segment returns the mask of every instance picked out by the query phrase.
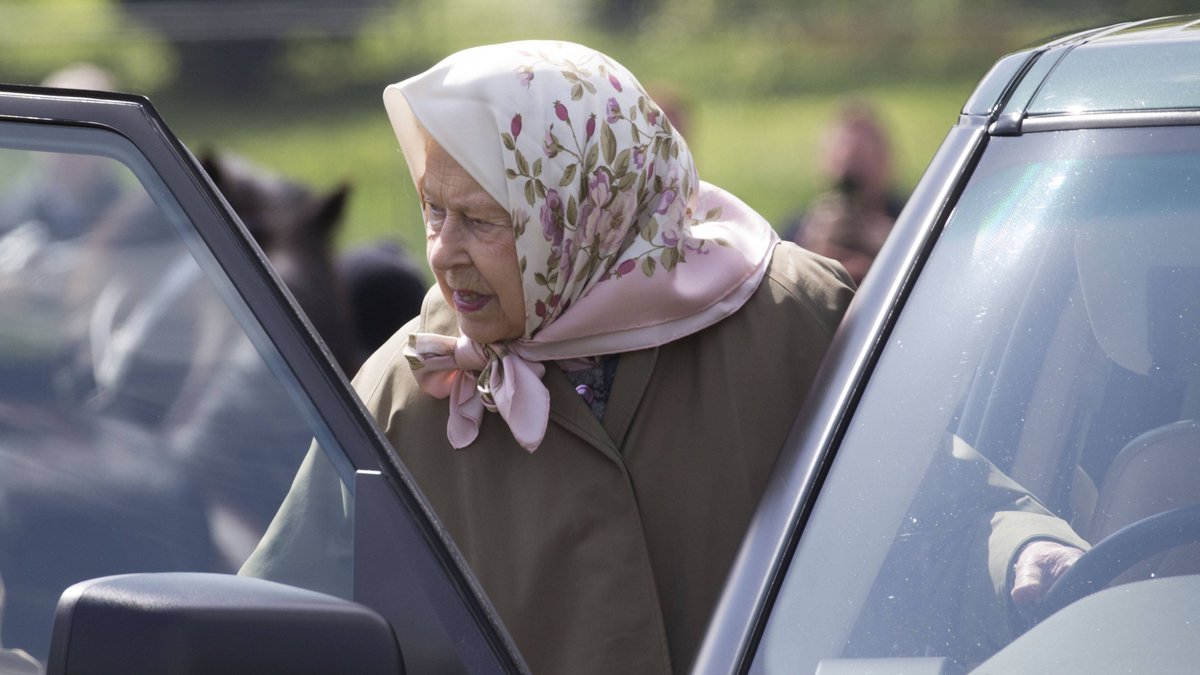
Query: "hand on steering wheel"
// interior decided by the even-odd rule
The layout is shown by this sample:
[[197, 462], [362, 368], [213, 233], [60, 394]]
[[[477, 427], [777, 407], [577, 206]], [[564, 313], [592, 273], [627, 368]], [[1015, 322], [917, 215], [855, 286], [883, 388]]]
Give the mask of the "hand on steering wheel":
[[1035, 540], [1022, 548], [1014, 565], [1013, 585], [1010, 595], [1014, 604], [1022, 613], [1030, 616], [1035, 615], [1048, 590], [1067, 572], [1084, 553], [1081, 549], [1051, 540]]
[[1078, 558], [1048, 591], [1038, 610], [1040, 621], [1069, 604], [1105, 587], [1120, 574], [1142, 560], [1184, 544], [1200, 541], [1200, 504], [1177, 508], [1147, 517], [1118, 530], [1098, 543], [1090, 550]]

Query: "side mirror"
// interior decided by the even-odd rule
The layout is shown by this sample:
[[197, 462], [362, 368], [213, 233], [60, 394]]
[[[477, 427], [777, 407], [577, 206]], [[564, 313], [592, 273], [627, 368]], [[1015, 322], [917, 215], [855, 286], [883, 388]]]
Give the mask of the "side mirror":
[[392, 628], [381, 616], [361, 604], [319, 593], [254, 578], [202, 573], [158, 573], [114, 576], [80, 582], [65, 590], [58, 603], [47, 667], [48, 675], [76, 673], [332, 673], [403, 673], [403, 661]]

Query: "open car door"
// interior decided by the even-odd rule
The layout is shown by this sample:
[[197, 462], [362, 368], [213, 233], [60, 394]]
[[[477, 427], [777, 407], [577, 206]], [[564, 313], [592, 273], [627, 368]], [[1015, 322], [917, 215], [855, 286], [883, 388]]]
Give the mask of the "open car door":
[[[520, 657], [454, 548], [322, 344], [251, 238], [195, 161], [146, 100], [129, 95], [0, 86], [0, 589], [0, 670], [81, 669], [79, 660], [107, 658], [118, 652], [179, 654], [144, 632], [99, 654], [82, 649], [100, 628], [109, 632], [101, 644], [120, 638], [122, 622], [137, 626], [139, 605], [175, 606], [183, 615], [210, 601], [242, 619], [267, 606], [297, 610], [291, 599], [233, 578], [262, 536], [303, 461], [327, 462], [341, 479], [341, 508], [352, 530], [330, 534], [331, 562], [308, 569], [309, 589], [343, 597], [331, 614], [314, 613], [318, 634], [337, 642], [333, 617], [353, 603], [386, 619], [410, 672], [522, 672]], [[89, 595], [106, 588], [103, 605], [127, 601], [123, 611], [86, 618]], [[147, 575], [74, 588], [55, 625], [55, 609], [64, 590], [88, 579], [130, 574]], [[233, 651], [262, 652], [264, 642], [208, 637]], [[305, 648], [296, 637], [274, 646], [283, 664]]]

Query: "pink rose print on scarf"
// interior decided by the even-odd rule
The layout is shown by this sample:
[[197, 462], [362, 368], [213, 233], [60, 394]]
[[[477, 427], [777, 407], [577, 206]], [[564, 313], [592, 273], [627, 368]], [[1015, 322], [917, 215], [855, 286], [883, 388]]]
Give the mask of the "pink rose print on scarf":
[[612, 195], [612, 187], [609, 175], [604, 169], [597, 169], [588, 183], [589, 191], [589, 200], [599, 206], [605, 206], [609, 202]]
[[636, 208], [636, 199], [630, 193], [620, 193], [606, 209], [598, 197], [593, 201], [594, 192], [584, 203], [580, 213], [579, 240], [589, 245], [603, 258], [612, 257], [619, 253], [619, 247], [625, 233], [622, 224], [631, 220]]
[[661, 235], [663, 243], [668, 247], [675, 248], [679, 241], [679, 228], [684, 215], [685, 208], [683, 202], [679, 197], [674, 189], [666, 189], [660, 195], [658, 204], [654, 212], [662, 217], [663, 227]]
[[518, 69], [517, 74], [517, 79], [521, 86], [527, 89], [529, 88], [534, 78], [534, 74], [532, 68], [525, 66]]
[[615, 124], [617, 120], [621, 119], [623, 117], [621, 109], [619, 104], [615, 98], [610, 98], [608, 101], [606, 110], [607, 114], [607, 121], [609, 125]]
[[561, 147], [553, 133], [553, 124], [547, 130], [543, 144], [543, 152], [547, 158], [552, 159], [557, 156]]
[[658, 205], [654, 213], [663, 214], [668, 213], [675, 202], [676, 196], [674, 190], [666, 190], [661, 193]]
[[562, 242], [561, 251], [561, 256], [559, 266], [559, 271], [562, 276], [569, 277], [573, 273], [574, 267], [574, 263], [575, 243], [573, 239], [566, 239]]
[[[526, 245], [518, 242], [532, 271], [525, 277], [526, 302], [531, 315], [527, 325], [530, 336], [552, 321], [571, 301], [550, 303], [552, 297], [576, 299], [594, 285], [636, 273], [650, 277], [686, 261], [687, 229], [692, 221], [688, 206], [696, 189], [695, 170], [681, 138], [664, 122], [658, 109], [637, 82], [618, 75], [607, 58], [557, 60], [540, 52], [517, 70], [518, 80], [524, 86], [533, 76], [561, 78], [564, 94], [544, 106], [536, 121], [526, 108], [510, 112], [510, 132], [514, 143], [507, 176], [535, 212], [540, 225], [535, 234], [518, 227], [524, 237], [537, 236]], [[531, 165], [517, 145], [518, 136], [530, 125], [537, 125], [539, 161]]]
[[544, 238], [555, 246], [560, 246], [563, 236], [563, 228], [561, 223], [562, 213], [562, 201], [558, 194], [557, 190], [552, 189], [547, 191], [545, 199], [542, 205], [540, 215]]
[[664, 229], [661, 236], [663, 242], [666, 246], [676, 248], [680, 240], [678, 229], [672, 228]]

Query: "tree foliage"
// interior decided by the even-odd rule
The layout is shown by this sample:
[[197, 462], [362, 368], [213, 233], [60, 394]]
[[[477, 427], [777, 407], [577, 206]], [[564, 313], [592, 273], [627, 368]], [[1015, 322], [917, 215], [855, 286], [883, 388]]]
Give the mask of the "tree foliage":
[[50, 72], [74, 62], [91, 62], [113, 72], [121, 88], [137, 91], [152, 91], [171, 79], [175, 73], [175, 55], [169, 45], [152, 31], [128, 18], [113, 0], [1, 0], [0, 5], [0, 79], [9, 82], [38, 83]]

